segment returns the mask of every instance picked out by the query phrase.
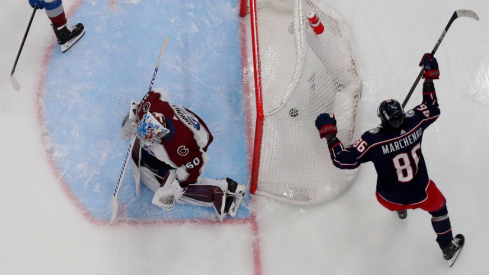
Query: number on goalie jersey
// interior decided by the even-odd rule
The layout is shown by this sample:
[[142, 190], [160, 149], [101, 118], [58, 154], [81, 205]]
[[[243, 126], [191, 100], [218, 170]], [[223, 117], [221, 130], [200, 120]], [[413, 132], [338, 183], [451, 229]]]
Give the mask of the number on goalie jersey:
[[243, 197], [245, 188], [229, 178], [218, 180], [201, 177], [207, 165], [209, 158], [206, 152], [208, 147], [213, 142], [213, 137], [204, 121], [193, 112], [181, 106], [175, 105], [169, 102], [167, 93], [162, 89], [155, 89], [155, 91], [149, 91], [143, 98], [140, 103], [132, 103], [130, 112], [123, 121], [121, 137], [127, 138], [133, 135], [137, 135], [132, 152], [133, 170], [136, 183], [136, 192], [139, 197], [141, 182], [154, 192], [153, 204], [170, 211], [174, 206], [175, 202], [203, 206], [213, 207], [221, 222], [227, 213], [234, 217]]
[[434, 183], [429, 177], [421, 148], [424, 131], [439, 117], [440, 112], [433, 81], [439, 78], [438, 62], [431, 54], [424, 54], [420, 66], [424, 67], [423, 101], [413, 109], [405, 113], [401, 105], [395, 100], [386, 100], [379, 105], [378, 115], [381, 120], [381, 126], [364, 133], [359, 140], [347, 148], [344, 148], [342, 143], [336, 136], [336, 122], [335, 118], [326, 113], [320, 114], [316, 120], [316, 124], [321, 138], [326, 138], [330, 151], [330, 155], [334, 165], [341, 169], [355, 169], [363, 163], [371, 161], [374, 165], [377, 173], [376, 195], [379, 202], [386, 208], [392, 211], [398, 211], [400, 218], [404, 219], [407, 215], [407, 210], [420, 208], [432, 214], [432, 225], [437, 236], [437, 241], [443, 252], [445, 259], [450, 260], [456, 251], [460, 251], [461, 245], [449, 245], [455, 243], [463, 243], [463, 236], [453, 239], [445, 198]]

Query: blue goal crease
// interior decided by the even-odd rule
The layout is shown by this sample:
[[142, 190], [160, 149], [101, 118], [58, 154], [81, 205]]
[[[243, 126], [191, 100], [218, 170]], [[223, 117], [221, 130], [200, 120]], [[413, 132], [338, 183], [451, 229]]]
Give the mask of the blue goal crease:
[[[123, 116], [128, 112], [131, 100], [139, 101], [147, 91], [154, 71], [164, 38], [169, 39], [153, 88], [162, 87], [167, 91], [172, 102], [187, 107], [205, 120], [215, 138], [208, 150], [210, 161], [203, 176], [213, 178], [232, 178], [241, 184], [248, 184], [249, 178], [246, 144], [245, 115], [241, 71], [241, 45], [237, 1], [222, 0], [206, 1], [195, 0], [118, 3], [117, 8], [111, 9], [105, 0], [84, 1], [70, 19], [70, 24], [84, 23], [86, 35], [71, 49], [63, 54], [55, 47], [46, 72], [44, 100], [44, 116], [51, 147], [51, 153], [70, 190], [89, 214], [97, 220], [109, 221], [111, 213], [110, 202], [130, 141], [120, 139], [120, 128]], [[216, 219], [212, 208], [178, 205], [171, 211], [162, 210], [151, 203], [153, 193], [143, 186], [141, 196], [137, 198], [130, 164], [121, 185], [118, 197], [119, 203], [125, 205], [125, 218], [133, 220], [155, 220]], [[248, 209], [249, 199], [248, 194], [236, 218], [246, 218], [251, 215]]]

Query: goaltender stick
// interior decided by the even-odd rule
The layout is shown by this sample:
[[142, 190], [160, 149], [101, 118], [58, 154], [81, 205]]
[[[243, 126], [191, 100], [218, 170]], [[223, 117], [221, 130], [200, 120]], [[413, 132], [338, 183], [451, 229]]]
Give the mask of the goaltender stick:
[[330, 155], [335, 166], [341, 169], [353, 169], [368, 161], [372, 161], [378, 174], [376, 192], [377, 199], [383, 206], [389, 210], [398, 212], [399, 218], [403, 219], [407, 218], [407, 209], [415, 209], [420, 208], [428, 212], [432, 215], [431, 223], [437, 236], [436, 240], [442, 251], [444, 259], [448, 260], [450, 267], [454, 263], [464, 244], [464, 236], [460, 233], [453, 238], [451, 225], [446, 204], [446, 199], [428, 175], [426, 164], [421, 151], [421, 144], [424, 131], [439, 117], [440, 112], [433, 81], [439, 78], [439, 72], [437, 60], [430, 54], [425, 54], [419, 65], [424, 68], [423, 101], [413, 109], [405, 113], [398, 101], [392, 99], [383, 101], [378, 108], [378, 115], [381, 120], [381, 125], [376, 128], [364, 133], [359, 140], [346, 149], [336, 136], [337, 130], [335, 118], [326, 113], [320, 114], [317, 118], [315, 123], [321, 138], [326, 138], [330, 151]]
[[136, 193], [139, 197], [141, 190], [141, 182], [154, 192], [152, 203], [166, 210], [170, 210], [174, 208], [175, 203], [179, 203], [200, 206], [212, 207], [221, 222], [227, 214], [234, 218], [245, 194], [245, 185], [240, 185], [233, 180], [229, 178], [219, 180], [202, 177], [209, 158], [206, 152], [213, 139], [212, 135], [202, 119], [186, 108], [170, 103], [166, 92], [162, 88], [149, 91], [143, 98], [140, 103], [131, 102], [131, 108], [129, 114], [123, 119], [121, 134], [121, 138], [129, 138], [137, 134], [132, 152], [132, 168], [136, 185]]

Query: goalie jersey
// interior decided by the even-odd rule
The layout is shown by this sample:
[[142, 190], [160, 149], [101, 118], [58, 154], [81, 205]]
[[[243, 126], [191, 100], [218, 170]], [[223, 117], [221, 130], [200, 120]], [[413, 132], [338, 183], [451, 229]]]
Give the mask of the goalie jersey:
[[167, 127], [170, 131], [170, 134], [162, 139], [161, 142], [154, 144], [141, 142], [142, 148], [154, 157], [176, 170], [176, 177], [182, 187], [185, 188], [190, 184], [198, 182], [208, 162], [209, 157], [206, 152], [208, 147], [213, 140], [213, 137], [204, 121], [198, 116], [191, 111], [181, 106], [172, 104], [166, 100], [162, 94], [156, 91], [149, 91], [138, 106], [149, 106], [151, 112], [163, 115]]
[[378, 174], [376, 189], [379, 195], [387, 201], [397, 204], [408, 205], [423, 202], [427, 197], [426, 190], [430, 181], [421, 148], [424, 130], [429, 126], [439, 117], [440, 112], [433, 83], [425, 82], [423, 88], [423, 103], [406, 112], [404, 123], [397, 129], [384, 128], [380, 126], [366, 132], [352, 145], [345, 149], [341, 143], [333, 145], [329, 151], [334, 165], [342, 169], [355, 169], [362, 163], [372, 161]]

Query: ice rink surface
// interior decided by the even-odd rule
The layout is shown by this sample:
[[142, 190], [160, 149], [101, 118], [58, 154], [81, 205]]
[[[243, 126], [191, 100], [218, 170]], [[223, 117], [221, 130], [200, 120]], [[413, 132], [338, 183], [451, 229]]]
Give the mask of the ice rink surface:
[[[353, 48], [358, 71], [364, 87], [358, 111], [356, 137], [379, 124], [375, 108], [385, 98], [404, 99], [419, 71], [418, 62], [423, 53], [431, 52], [454, 10], [471, 9], [479, 15], [480, 21], [463, 18], [455, 20], [437, 52], [441, 75], [436, 84], [442, 115], [424, 134], [423, 150], [430, 176], [447, 198], [454, 233], [464, 233], [467, 243], [454, 267], [448, 268], [435, 241], [429, 214], [420, 210], [410, 211], [407, 226], [379, 205], [375, 198], [375, 171], [371, 164], [364, 165], [352, 187], [336, 199], [319, 205], [303, 207], [287, 205], [252, 195], [236, 220], [215, 223], [211, 212], [192, 209], [175, 213], [178, 219], [167, 219], [164, 214], [145, 215], [155, 210], [150, 206], [124, 221], [108, 226], [103, 200], [108, 201], [104, 190], [113, 188], [126, 146], [118, 137], [117, 128], [130, 100], [139, 100], [150, 81], [165, 30], [171, 40], [155, 85], [167, 89], [172, 100], [206, 114], [204, 118], [218, 138], [214, 142], [207, 177], [235, 176], [242, 182], [248, 180], [244, 118], [216, 120], [214, 115], [207, 112], [215, 101], [230, 118], [245, 114], [239, 96], [241, 83], [234, 78], [240, 73], [240, 58], [218, 58], [239, 53], [238, 28], [239, 19], [237, 1], [172, 1], [170, 6], [166, 1], [66, 1], [64, 6], [72, 24], [82, 21], [88, 29], [85, 37], [67, 53], [61, 56], [44, 10], [37, 13], [16, 70], [22, 90], [16, 93], [10, 85], [9, 75], [32, 11], [26, 0], [6, 3], [0, 12], [2, 45], [0, 75], [1, 158], [1, 169], [3, 175], [1, 209], [0, 274], [366, 274], [489, 274], [489, 239], [486, 235], [489, 219], [484, 213], [489, 206], [486, 167], [489, 162], [487, 119], [489, 115], [489, 35], [489, 2], [453, 0], [349, 1], [331, 0], [325, 2], [341, 14], [350, 28], [354, 41]], [[67, 152], [66, 138], [79, 138], [84, 142], [106, 138], [111, 132], [114, 136], [93, 147], [100, 155], [82, 151]], [[150, 198], [145, 196], [132, 202], [131, 183], [124, 183], [121, 199], [135, 209]], [[144, 10], [155, 5], [161, 8], [162, 18], [150, 22]], [[54, 110], [59, 101], [65, 104], [74, 117], [65, 118]], [[200, 69], [185, 62], [199, 62], [206, 51], [214, 52]], [[414, 107], [421, 99], [420, 84], [406, 107]], [[221, 151], [233, 144], [238, 144], [227, 162]], [[130, 20], [146, 28], [156, 27], [146, 38]], [[172, 94], [171, 90], [189, 93], [207, 91], [210, 95], [198, 93], [190, 97]], [[90, 103], [83, 96], [89, 93], [101, 97]], [[76, 159], [98, 159], [80, 166]], [[82, 187], [78, 193], [69, 187], [70, 182]], [[91, 122], [100, 116], [107, 125]], [[232, 124], [231, 141], [224, 137]], [[138, 66], [125, 68], [129, 61]], [[211, 68], [205, 64], [223, 64]], [[73, 157], [62, 161], [66, 153]], [[227, 19], [234, 24], [223, 26]], [[104, 70], [106, 75], [93, 75]], [[115, 179], [108, 171], [115, 170]], [[196, 11], [208, 11], [205, 15]]]

